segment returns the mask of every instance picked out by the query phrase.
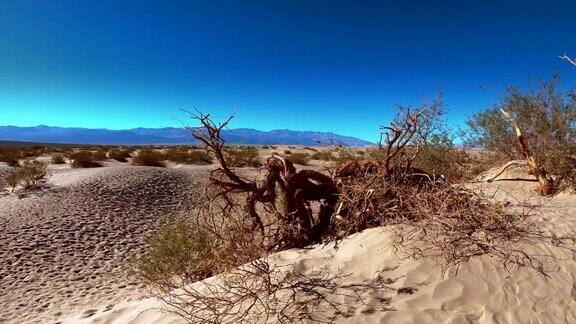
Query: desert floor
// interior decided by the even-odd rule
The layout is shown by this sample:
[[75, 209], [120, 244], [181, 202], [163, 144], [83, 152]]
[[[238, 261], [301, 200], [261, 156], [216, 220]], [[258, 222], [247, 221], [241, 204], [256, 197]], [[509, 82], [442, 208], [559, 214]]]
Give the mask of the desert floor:
[[142, 296], [141, 288], [131, 277], [128, 270], [131, 259], [145, 248], [146, 238], [154, 232], [164, 217], [189, 212], [201, 196], [202, 182], [206, 177], [207, 167], [160, 168], [125, 166], [119, 163], [109, 162], [106, 167], [89, 169], [71, 169], [66, 166], [50, 166], [47, 189], [31, 193], [22, 199], [13, 194], [0, 198], [0, 297], [0, 322], [11, 322], [18, 323], [35, 321], [42, 322], [56, 321], [62, 315], [80, 311], [87, 316], [95, 312], [92, 307], [104, 305], [108, 310], [119, 302], [132, 300]]
[[[0, 322], [131, 323], [177, 323], [183, 320], [161, 310], [162, 304], [156, 299], [145, 296], [145, 290], [132, 279], [129, 272], [130, 259], [146, 247], [145, 238], [156, 230], [164, 217], [191, 211], [201, 195], [209, 166], [174, 166], [167, 168], [135, 167], [110, 162], [103, 168], [71, 170], [67, 167], [50, 166], [49, 188], [20, 199], [13, 195], [1, 196], [0, 201]], [[426, 258], [418, 260], [400, 258], [391, 246], [391, 232], [385, 228], [373, 228], [346, 238], [336, 249], [333, 244], [315, 246], [309, 249], [292, 249], [269, 257], [277, 265], [294, 267], [303, 272], [320, 271], [350, 274], [342, 284], [355, 284], [371, 280], [379, 274], [395, 279], [391, 287], [402, 288], [401, 293], [385, 289], [368, 291], [367, 305], [343, 299], [347, 317], [337, 320], [342, 323], [576, 323], [576, 253], [541, 242], [526, 248], [526, 252], [552, 256], [554, 268], [546, 278], [530, 269], [507, 269], [488, 254], [461, 264], [457, 272], [453, 269], [446, 270], [435, 260]], [[496, 200], [508, 201], [512, 206], [527, 202], [542, 204], [534, 212], [537, 219], [544, 220], [548, 230], [559, 235], [576, 232], [576, 196], [562, 193], [551, 199], [539, 198], [534, 191], [535, 183], [530, 181], [504, 180], [491, 183], [480, 182], [469, 185]], [[510, 173], [500, 178], [517, 179], [527, 175]], [[315, 315], [321, 318], [326, 310], [317, 309]], [[379, 305], [380, 311], [374, 312], [375, 305]]]

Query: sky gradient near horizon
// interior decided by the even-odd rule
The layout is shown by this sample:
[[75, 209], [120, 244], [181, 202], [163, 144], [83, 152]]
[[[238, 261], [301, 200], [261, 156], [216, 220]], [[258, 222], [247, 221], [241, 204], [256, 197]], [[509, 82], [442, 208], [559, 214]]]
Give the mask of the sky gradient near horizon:
[[53, 126], [122, 129], [141, 127], [178, 126], [187, 116], [177, 109], [195, 107], [222, 117], [234, 111], [237, 116], [231, 128], [282, 129], [328, 131], [374, 141], [378, 138], [378, 125], [390, 121], [396, 102], [415, 106], [424, 96], [433, 97], [439, 90], [444, 94], [451, 124], [461, 123], [466, 116], [495, 102], [508, 84], [526, 86], [531, 78], [559, 73], [565, 88], [576, 83], [576, 68], [557, 56], [566, 53], [576, 56], [575, 1], [340, 1], [57, 1], [2, 0], [0, 4], [0, 125], [32, 126], [42, 124]]

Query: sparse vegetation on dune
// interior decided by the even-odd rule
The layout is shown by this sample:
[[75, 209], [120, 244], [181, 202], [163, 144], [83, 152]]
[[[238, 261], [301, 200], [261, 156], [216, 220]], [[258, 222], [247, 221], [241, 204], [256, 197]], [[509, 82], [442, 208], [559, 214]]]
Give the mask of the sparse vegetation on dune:
[[225, 155], [226, 163], [233, 167], [260, 167], [262, 164], [258, 150], [256, 148], [240, 147], [229, 147], [224, 150]]
[[82, 150], [75, 152], [70, 155], [71, 165], [72, 168], [87, 168], [100, 167], [103, 165], [99, 161], [94, 155], [93, 151], [85, 150]]
[[137, 155], [132, 159], [132, 164], [136, 166], [144, 166], [161, 167], [165, 167], [164, 161], [164, 155], [157, 150], [149, 148], [145, 148], [138, 151]]
[[119, 162], [125, 162], [129, 161], [127, 159], [131, 157], [131, 151], [130, 149], [116, 148], [112, 148], [108, 153], [108, 158], [115, 160]]
[[[509, 160], [526, 159], [529, 165], [533, 165], [531, 172], [544, 173], [542, 177], [548, 179], [540, 179], [551, 184], [540, 184], [550, 188], [541, 188], [545, 194], [550, 194], [570, 187], [576, 190], [576, 93], [574, 89], [562, 91], [558, 88], [558, 77], [548, 81], [540, 81], [537, 87], [523, 92], [518, 87], [511, 87], [503, 99], [492, 108], [479, 112], [468, 119], [469, 132], [467, 137], [468, 145], [479, 145], [485, 149], [507, 156]], [[545, 172], [552, 173], [550, 178]], [[522, 132], [520, 137], [518, 131]]]
[[18, 162], [21, 157], [21, 155], [18, 149], [4, 149], [0, 150], [0, 162], [5, 162], [8, 166], [15, 167], [13, 166], [18, 166]]
[[293, 163], [296, 164], [305, 166], [310, 164], [310, 159], [309, 154], [305, 153], [294, 153], [290, 155], [288, 159]]
[[178, 148], [167, 149], [164, 154], [166, 160], [177, 163], [190, 164], [205, 165], [213, 163], [213, 158], [209, 153], [202, 149], [192, 149], [185, 147]]
[[[443, 113], [441, 99], [418, 109], [401, 109], [395, 123], [384, 129], [382, 146], [368, 154], [357, 154], [351, 150], [339, 150], [340, 161], [331, 176], [312, 170], [297, 170], [293, 163], [301, 157], [307, 159], [307, 154], [294, 153], [285, 158], [274, 155], [269, 157], [263, 167], [264, 172], [259, 181], [246, 179], [231, 167], [247, 165], [239, 160], [258, 158], [253, 149], [225, 148], [219, 132], [231, 119], [216, 125], [205, 115], [196, 116], [206, 131], [193, 133], [215, 156], [220, 166], [211, 174], [212, 187], [205, 207], [201, 208], [192, 222], [167, 228], [154, 239], [151, 252], [140, 261], [139, 274], [153, 290], [160, 291], [162, 300], [187, 319], [194, 321], [232, 319], [239, 321], [247, 320], [249, 313], [231, 314], [233, 306], [214, 309], [207, 306], [221, 300], [221, 289], [228, 293], [236, 290], [225, 285], [227, 278], [236, 278], [239, 282], [269, 279], [274, 270], [265, 260], [259, 258], [275, 251], [336, 240], [371, 227], [390, 226], [396, 238], [395, 247], [413, 258], [430, 256], [443, 263], [445, 267], [455, 266], [479, 255], [490, 254], [506, 267], [528, 267], [546, 276], [550, 265], [539, 256], [516, 249], [514, 244], [547, 241], [568, 249], [575, 236], [552, 237], [529, 220], [529, 213], [511, 211], [501, 204], [490, 201], [482, 195], [454, 184], [470, 176], [466, 170], [481, 164], [480, 160], [455, 147], [442, 126], [435, 124]], [[176, 297], [171, 291], [208, 276], [248, 263], [249, 274], [241, 269], [227, 273], [217, 287], [205, 282], [207, 290], [190, 289]], [[252, 297], [275, 295], [272, 287], [246, 287]], [[172, 253], [179, 256], [171, 261], [162, 261]], [[300, 278], [294, 283], [296, 287], [307, 280]], [[296, 307], [293, 301], [288, 301], [285, 307]], [[277, 316], [273, 309], [267, 309], [268, 315]], [[327, 277], [315, 278], [317, 284]]]
[[66, 163], [64, 158], [63, 155], [59, 154], [53, 154], [51, 158], [51, 163], [57, 165], [61, 164], [65, 164]]
[[46, 165], [41, 162], [33, 160], [24, 160], [21, 166], [15, 168], [8, 172], [6, 176], [5, 181], [11, 188], [13, 192], [17, 187], [21, 187], [24, 190], [31, 190], [39, 188], [41, 184], [45, 178], [46, 174]]

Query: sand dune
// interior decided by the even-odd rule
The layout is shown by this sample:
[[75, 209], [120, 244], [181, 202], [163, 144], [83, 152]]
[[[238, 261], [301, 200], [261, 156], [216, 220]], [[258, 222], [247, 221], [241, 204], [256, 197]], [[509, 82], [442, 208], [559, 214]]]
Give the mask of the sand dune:
[[130, 300], [141, 296], [140, 287], [129, 277], [127, 263], [134, 253], [143, 251], [146, 238], [156, 229], [163, 216], [189, 211], [199, 199], [200, 182], [205, 178], [205, 169], [201, 167], [176, 170], [144, 167], [111, 166], [104, 168], [73, 170], [52, 170], [49, 179], [49, 188], [20, 199], [13, 195], [0, 198], [0, 261], [0, 322], [51, 321], [64, 314], [82, 310], [85, 315], [91, 315], [93, 306], [105, 305], [110, 308], [119, 301]]
[[[544, 242], [525, 248], [526, 252], [549, 255], [556, 259], [553, 263], [559, 267], [550, 273], [549, 279], [529, 269], [506, 269], [495, 259], [487, 255], [476, 258], [461, 265], [457, 274], [453, 268], [443, 273], [441, 266], [433, 259], [401, 260], [391, 247], [391, 233], [385, 228], [375, 228], [354, 235], [344, 240], [336, 250], [333, 245], [316, 246], [311, 249], [295, 249], [279, 253], [270, 257], [275, 264], [293, 266], [304, 272], [316, 269], [326, 269], [330, 272], [351, 274], [344, 283], [359, 283], [375, 277], [380, 270], [389, 267], [398, 267], [384, 274], [392, 278], [399, 278], [392, 286], [397, 289], [404, 288], [400, 293], [384, 290], [372, 292], [365, 304], [345, 304], [350, 312], [349, 317], [339, 319], [337, 323], [576, 323], [576, 254]], [[180, 323], [184, 321], [162, 311], [162, 304], [154, 297], [117, 306], [108, 311], [100, 310], [93, 318], [81, 319], [78, 315], [69, 317], [65, 323]], [[548, 220], [551, 232], [562, 233], [576, 231], [576, 196], [568, 194], [560, 194], [538, 209], [534, 217]], [[525, 199], [540, 200], [534, 191], [534, 184], [530, 182], [497, 182], [475, 184], [476, 188], [498, 199], [513, 201]], [[390, 311], [374, 312], [372, 306], [390, 297]], [[323, 309], [314, 309], [315, 315], [322, 317]]]
[[[21, 199], [12, 196], [0, 197], [0, 256], [3, 263], [0, 271], [0, 321], [13, 323], [62, 321], [66, 323], [183, 323], [182, 319], [165, 311], [160, 301], [154, 298], [145, 298], [143, 290], [128, 274], [128, 262], [131, 255], [143, 251], [146, 236], [154, 232], [163, 216], [190, 211], [197, 201], [208, 167], [151, 168], [122, 166], [112, 163], [106, 168], [74, 170], [54, 166], [48, 181], [50, 188]], [[338, 319], [338, 323], [576, 323], [576, 254], [544, 242], [525, 248], [527, 252], [552, 256], [558, 268], [546, 278], [530, 269], [505, 269], [495, 258], [485, 255], [462, 264], [457, 274], [452, 268], [445, 272], [436, 259], [402, 259], [391, 246], [392, 236], [388, 228], [374, 228], [351, 236], [340, 243], [337, 249], [332, 244], [315, 246], [309, 249], [293, 249], [270, 256], [271, 262], [307, 273], [322, 269], [328, 273], [350, 274], [341, 284], [360, 283], [373, 278], [385, 268], [384, 276], [398, 279], [390, 285], [398, 290], [370, 290], [363, 304], [344, 298], [340, 301], [348, 316]], [[547, 229], [558, 234], [576, 231], [576, 196], [562, 193], [549, 201], [535, 194], [533, 182], [512, 180], [520, 171], [515, 169], [501, 180], [490, 183], [479, 182], [469, 185], [498, 200], [507, 201], [514, 205], [529, 201], [544, 204], [537, 209], [536, 217], [547, 220]], [[313, 308], [313, 315], [321, 319], [327, 309]]]

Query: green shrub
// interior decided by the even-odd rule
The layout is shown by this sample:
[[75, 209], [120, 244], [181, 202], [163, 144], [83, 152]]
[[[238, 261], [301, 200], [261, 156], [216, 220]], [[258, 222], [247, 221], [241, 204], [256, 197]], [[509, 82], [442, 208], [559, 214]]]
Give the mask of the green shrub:
[[115, 149], [111, 149], [108, 153], [108, 158], [115, 160], [119, 162], [127, 162], [127, 158], [131, 157], [130, 150], [126, 149], [125, 149], [113, 148]]
[[225, 158], [229, 166], [236, 167], [258, 167], [262, 165], [257, 148], [229, 148], [225, 150]]
[[514, 115], [524, 134], [526, 143], [539, 162], [548, 172], [556, 177], [557, 188], [561, 190], [568, 187], [576, 188], [576, 87], [563, 92], [558, 87], [559, 78], [555, 77], [549, 81], [540, 81], [536, 88], [523, 91], [517, 87], [509, 88], [504, 98], [493, 107], [478, 113], [468, 119], [467, 124], [469, 128], [465, 139], [468, 145], [481, 147], [504, 155], [511, 159], [517, 159], [522, 158], [517, 149], [518, 141], [513, 128], [499, 109], [502, 109]]
[[291, 155], [290, 155], [288, 159], [290, 161], [295, 164], [304, 165], [309, 165], [310, 159], [308, 154], [304, 153], [295, 153]]
[[132, 161], [132, 164], [136, 166], [146, 166], [161, 167], [165, 167], [165, 164], [162, 162], [165, 158], [162, 153], [158, 151], [153, 149], [146, 148], [139, 151], [138, 155], [135, 156]]
[[40, 161], [30, 160], [25, 160], [20, 167], [15, 168], [10, 171], [6, 176], [5, 181], [13, 190], [18, 186], [22, 186], [25, 190], [34, 189], [38, 188], [41, 181], [45, 179], [46, 173], [46, 165]]
[[56, 154], [51, 157], [51, 163], [54, 164], [58, 165], [59, 164], [64, 164], [66, 163], [64, 157], [60, 154]]
[[180, 223], [163, 226], [156, 235], [149, 240], [149, 247], [148, 252], [137, 261], [137, 271], [138, 277], [146, 283], [157, 283], [168, 280], [175, 276], [181, 277], [191, 282], [203, 279], [214, 274], [212, 269], [209, 266], [210, 255], [208, 253], [212, 248], [210, 240], [206, 232], [194, 227]]
[[94, 157], [94, 152], [87, 150], [81, 150], [70, 155], [71, 164], [72, 168], [87, 168], [100, 167], [103, 165], [97, 161]]

